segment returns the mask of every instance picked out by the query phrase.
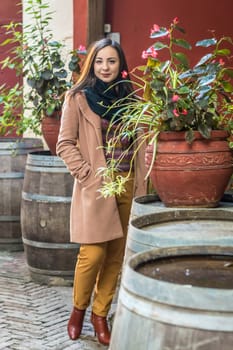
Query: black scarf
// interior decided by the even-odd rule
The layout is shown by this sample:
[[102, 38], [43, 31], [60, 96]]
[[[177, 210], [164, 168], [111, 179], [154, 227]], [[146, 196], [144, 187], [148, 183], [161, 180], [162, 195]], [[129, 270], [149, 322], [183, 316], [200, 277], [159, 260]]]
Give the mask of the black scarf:
[[[97, 79], [95, 85], [92, 87], [88, 87], [83, 90], [87, 99], [88, 104], [92, 111], [101, 117], [108, 120], [112, 120], [114, 116], [118, 119], [119, 117], [119, 112], [122, 107], [116, 102], [123, 97], [123, 90], [125, 90], [118, 85], [119, 93], [117, 92], [116, 85], [117, 81], [112, 82], [110, 83], [106, 83], [99, 79]], [[116, 103], [116, 105], [112, 104]]]

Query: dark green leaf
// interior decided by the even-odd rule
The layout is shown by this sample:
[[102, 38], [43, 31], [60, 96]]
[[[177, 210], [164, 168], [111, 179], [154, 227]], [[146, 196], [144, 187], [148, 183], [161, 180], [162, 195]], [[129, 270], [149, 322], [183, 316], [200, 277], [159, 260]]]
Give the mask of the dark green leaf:
[[183, 66], [187, 68], [189, 67], [189, 63], [186, 55], [180, 52], [181, 53], [174, 53], [173, 56], [179, 61], [180, 61]]
[[229, 75], [227, 76], [233, 77], [233, 68], [224, 68], [223, 71], [223, 73]]
[[179, 94], [188, 94], [190, 92], [190, 88], [189, 90], [188, 86], [184, 86], [180, 88], [177, 90], [178, 95]]
[[233, 87], [231, 83], [226, 81], [223, 81], [222, 84], [225, 92], [233, 92]]
[[51, 70], [47, 69], [45, 70], [41, 73], [41, 77], [46, 80], [48, 80], [52, 79], [53, 75], [53, 72]]
[[55, 104], [51, 104], [47, 107], [46, 112], [46, 114], [49, 116], [53, 114], [55, 110], [56, 106]]
[[198, 125], [198, 130], [204, 138], [209, 139], [211, 135], [211, 128], [205, 124], [202, 123]]
[[59, 69], [65, 66], [64, 65], [62, 62], [58, 61], [57, 61], [52, 64], [52, 65], [54, 69]]
[[54, 75], [59, 78], [66, 78], [67, 76], [68, 75], [66, 70], [65, 69], [61, 69], [61, 70], [54, 72]]
[[157, 93], [159, 90], [163, 90], [164, 85], [164, 81], [159, 79], [157, 79], [151, 82], [151, 88], [155, 89], [155, 91], [158, 90]]
[[71, 61], [75, 63], [80, 62], [81, 61], [80, 57], [76, 55], [72, 55], [71, 57]]
[[36, 87], [35, 86], [35, 79], [33, 78], [28, 78], [26, 81], [28, 85], [32, 88]]
[[191, 130], [186, 131], [185, 136], [186, 141], [190, 144], [193, 142], [194, 138], [194, 134], [193, 130], [189, 129]]
[[73, 71], [80, 72], [80, 68], [78, 64], [71, 61], [68, 66], [71, 72], [72, 71], [73, 73]]
[[175, 38], [171, 41], [178, 46], [182, 47], [186, 49], [189, 49], [189, 51], [192, 47], [186, 40], [182, 39], [175, 39]]
[[161, 42], [156, 42], [153, 46], [156, 50], [160, 50], [165, 48], [169, 48], [167, 47], [169, 46]]
[[58, 48], [62, 47], [62, 44], [57, 41], [50, 41], [48, 44], [49, 46]]
[[44, 84], [44, 80], [42, 79], [37, 79], [39, 80], [35, 80], [35, 88], [38, 90], [42, 88]]
[[175, 29], [179, 31], [184, 34], [185, 34], [185, 29], [177, 25], [175, 25]]
[[39, 103], [39, 101], [38, 96], [35, 96], [32, 102], [33, 102], [34, 106], [37, 107]]

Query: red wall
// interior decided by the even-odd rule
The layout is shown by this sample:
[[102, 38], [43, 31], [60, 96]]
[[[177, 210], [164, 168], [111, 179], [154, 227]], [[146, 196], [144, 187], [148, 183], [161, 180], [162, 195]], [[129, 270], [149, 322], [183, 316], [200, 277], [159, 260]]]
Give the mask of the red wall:
[[[0, 3], [0, 42], [2, 42], [6, 39], [5, 30], [3, 26], [11, 21], [16, 22], [22, 22], [22, 6], [20, 0], [1, 0]], [[14, 86], [18, 82], [22, 83], [22, 77], [17, 77], [14, 70], [6, 69], [0, 69], [0, 86], [4, 84], [9, 87]], [[0, 62], [8, 56], [10, 47], [4, 46], [0, 46]], [[12, 137], [17, 135], [14, 132], [5, 135], [5, 137]], [[1, 107], [0, 109], [0, 115], [1, 113]]]
[[[6, 37], [4, 31], [5, 33], [4, 25], [7, 24], [12, 21], [15, 22], [21, 22], [22, 20], [22, 16], [20, 2], [19, 0], [1, 0], [0, 3], [0, 42], [4, 41]], [[13, 86], [20, 79], [16, 77], [16, 76], [14, 71], [5, 69], [6, 70], [0, 70], [0, 85], [1, 85], [5, 83], [9, 86]], [[0, 61], [4, 59], [7, 55], [8, 56], [7, 48], [5, 45], [4, 47], [0, 46]]]
[[201, 39], [211, 37], [207, 31], [215, 29], [217, 34], [222, 35], [227, 35], [233, 37], [233, 0], [222, 0], [218, 2], [211, 0], [143, 0], [106, 0], [106, 23], [112, 24], [112, 32], [120, 32], [121, 40], [121, 44], [125, 51], [130, 69], [137, 65], [142, 63], [141, 56], [142, 51], [150, 46], [154, 41], [149, 38], [150, 28], [155, 24], [162, 26], [168, 26], [174, 17], [178, 17], [180, 21], [180, 25], [186, 29], [186, 39], [192, 44]]
[[73, 40], [74, 44], [74, 48], [78, 48], [80, 44], [86, 46], [87, 40], [87, 35], [88, 7], [88, 1], [86, 0], [73, 0], [74, 23], [74, 36]]

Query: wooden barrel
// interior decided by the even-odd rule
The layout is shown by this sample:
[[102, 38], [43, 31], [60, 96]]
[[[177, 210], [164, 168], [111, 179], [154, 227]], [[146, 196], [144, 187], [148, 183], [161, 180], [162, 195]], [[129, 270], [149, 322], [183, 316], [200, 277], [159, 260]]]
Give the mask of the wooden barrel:
[[32, 279], [40, 283], [59, 285], [68, 285], [72, 284], [75, 265], [79, 248], [79, 244], [70, 243], [70, 230], [69, 225], [71, 200], [73, 185], [73, 179], [62, 160], [56, 156], [52, 156], [48, 150], [41, 152], [33, 152], [28, 155], [26, 164], [21, 206], [21, 223], [23, 240], [27, 263]]
[[172, 209], [168, 210], [140, 216], [130, 221], [129, 225], [126, 246], [125, 261], [133, 254], [155, 248], [179, 246], [206, 245], [233, 246], [233, 203], [230, 204], [224, 207], [214, 208], [187, 209], [183, 208]]
[[170, 350], [179, 349], [192, 350], [196, 349], [215, 350], [231, 350], [233, 342], [233, 281], [232, 277], [233, 257], [233, 248], [213, 246], [205, 247], [179, 247], [155, 249], [137, 254], [131, 257], [125, 267], [121, 283], [111, 337], [110, 350], [126, 349], [131, 350]]
[[41, 140], [37, 138], [0, 138], [0, 214], [0, 250], [7, 250], [12, 251], [23, 250], [22, 237], [20, 223], [20, 213], [21, 193], [22, 189], [27, 155], [29, 152], [43, 149], [43, 144]]

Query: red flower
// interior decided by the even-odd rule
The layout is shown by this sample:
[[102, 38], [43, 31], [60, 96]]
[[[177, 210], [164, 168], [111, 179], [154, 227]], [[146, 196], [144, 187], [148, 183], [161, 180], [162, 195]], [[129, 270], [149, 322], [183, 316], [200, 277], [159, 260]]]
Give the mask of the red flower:
[[173, 24], [175, 25], [179, 23], [179, 21], [178, 17], [175, 17], [173, 20]]
[[183, 109], [181, 112], [176, 109], [173, 109], [173, 113], [175, 117], [179, 117], [181, 115], [179, 114], [185, 115], [189, 114], [188, 113], [186, 109]]
[[224, 60], [221, 58], [219, 60], [219, 64], [222, 66], [226, 65], [225, 64]]

